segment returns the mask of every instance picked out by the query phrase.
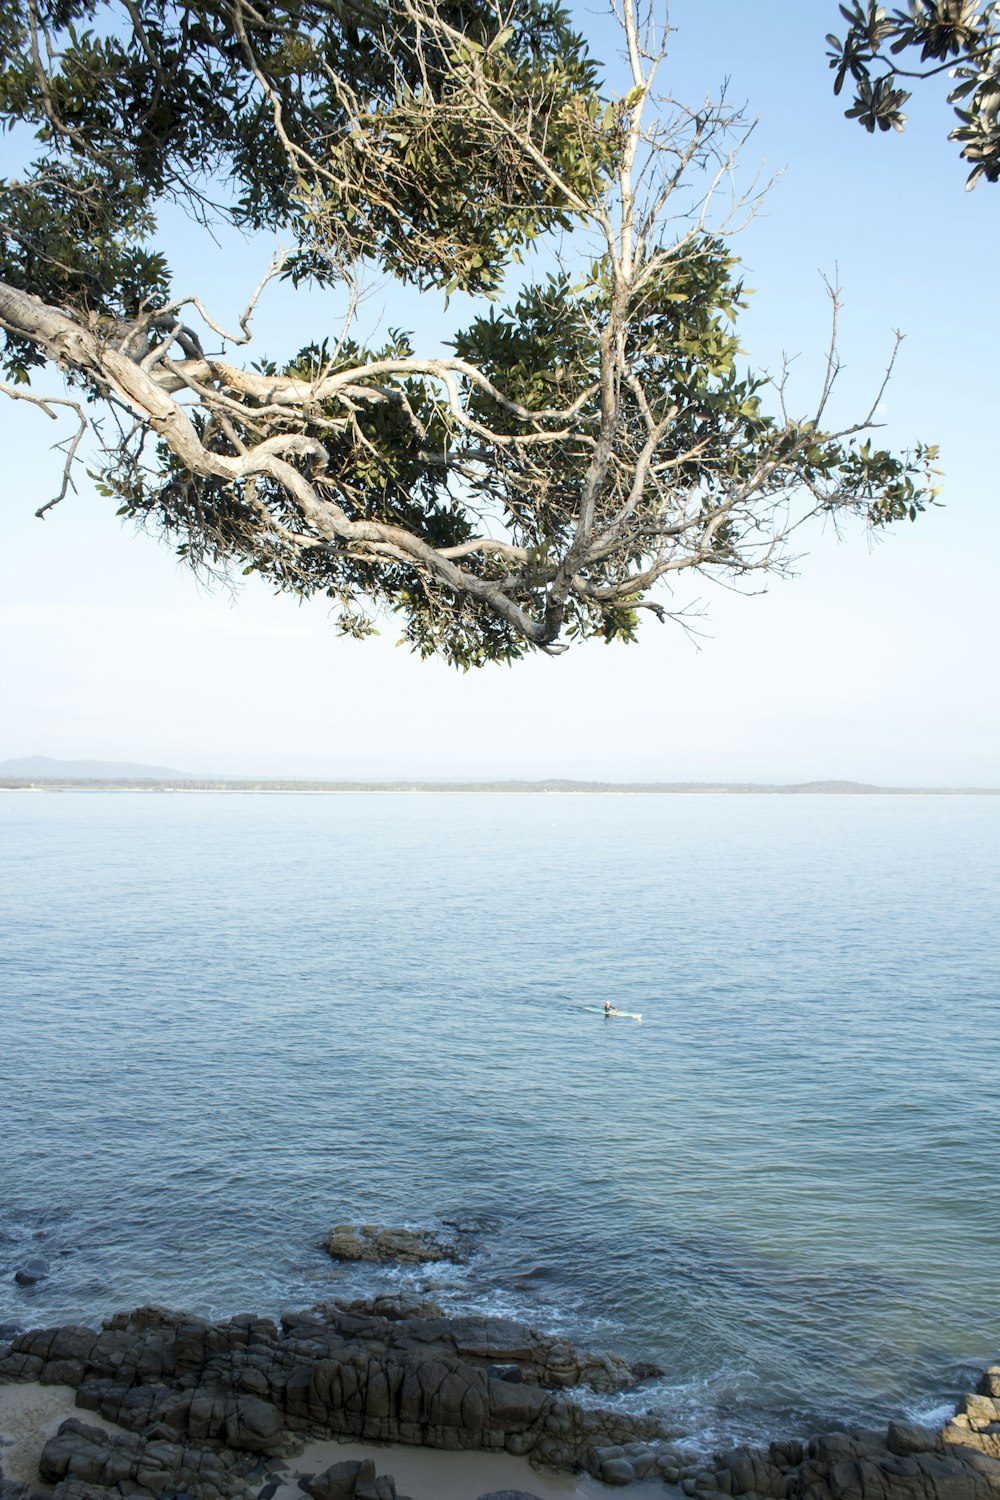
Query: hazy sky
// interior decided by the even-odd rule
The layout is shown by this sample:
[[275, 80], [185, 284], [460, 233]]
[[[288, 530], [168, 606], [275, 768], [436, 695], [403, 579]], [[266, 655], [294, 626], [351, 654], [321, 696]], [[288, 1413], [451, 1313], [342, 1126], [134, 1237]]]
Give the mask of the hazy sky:
[[[807, 779], [832, 776], [907, 784], [1000, 785], [1000, 721], [996, 656], [1000, 539], [996, 457], [1000, 291], [995, 273], [1000, 187], [964, 193], [964, 169], [946, 135], [951, 115], [934, 88], [912, 100], [908, 134], [874, 139], [843, 118], [824, 59], [824, 34], [840, 23], [835, 1], [673, 0], [674, 50], [667, 85], [689, 103], [722, 83], [760, 119], [743, 155], [749, 173], [783, 171], [762, 211], [736, 244], [756, 293], [740, 328], [749, 359], [773, 369], [784, 351], [794, 353], [803, 411], [819, 369], [829, 316], [820, 274], [838, 275], [845, 294], [841, 415], [867, 408], [898, 327], [908, 335], [884, 411], [890, 439], [941, 442], [946, 505], [870, 547], [865, 534], [810, 533], [797, 577], [749, 599], [693, 582], [675, 597], [709, 606], [697, 646], [676, 627], [648, 623], [637, 647], [585, 645], [558, 659], [539, 658], [464, 676], [398, 648], [391, 619], [380, 638], [359, 644], [335, 636], [322, 603], [275, 598], [255, 580], [233, 598], [205, 591], [155, 539], [134, 535], [86, 485], [41, 523], [32, 514], [58, 484], [53, 425], [25, 405], [0, 405], [4, 457], [0, 759], [23, 754], [144, 760], [196, 771], [309, 776], [579, 776], [627, 779]], [[214, 246], [187, 228], [181, 291], [195, 291], [233, 322], [269, 254], [267, 244]], [[257, 318], [253, 356], [282, 354], [337, 327], [334, 299], [272, 290]], [[390, 287], [366, 314], [416, 329], [425, 346], [447, 326], [440, 299]], [[599, 6], [576, 10], [601, 55], [611, 53], [613, 32]]]

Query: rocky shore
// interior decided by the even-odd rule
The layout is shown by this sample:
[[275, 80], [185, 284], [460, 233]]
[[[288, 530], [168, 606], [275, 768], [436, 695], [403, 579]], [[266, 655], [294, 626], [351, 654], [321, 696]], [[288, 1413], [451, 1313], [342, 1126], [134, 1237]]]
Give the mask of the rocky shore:
[[[837, 1433], [717, 1452], [710, 1461], [684, 1445], [660, 1415], [630, 1413], [600, 1402], [664, 1372], [540, 1333], [523, 1322], [484, 1316], [447, 1317], [435, 1303], [404, 1293], [357, 1300], [338, 1299], [273, 1319], [244, 1314], [219, 1323], [153, 1306], [114, 1315], [98, 1329], [75, 1325], [22, 1332], [0, 1344], [0, 1500], [302, 1500], [406, 1500], [368, 1452], [341, 1445], [396, 1445], [394, 1452], [506, 1456], [506, 1463], [529, 1461], [547, 1497], [555, 1487], [570, 1500], [567, 1473], [587, 1475], [572, 1496], [590, 1495], [605, 1486], [640, 1484], [659, 1495], [708, 1500], [1000, 1500], [1000, 1365], [990, 1368], [941, 1431], [893, 1421], [885, 1432]], [[470, 1237], [341, 1223], [322, 1242], [332, 1259], [411, 1265], [468, 1258]], [[541, 1500], [534, 1492], [508, 1488], [484, 1495], [466, 1471], [464, 1491], [448, 1490], [449, 1500]], [[19, 1440], [9, 1437], [2, 1420], [13, 1387], [23, 1392]], [[28, 1286], [49, 1272], [41, 1261], [19, 1268], [14, 1279]], [[430, 1491], [430, 1500], [446, 1500], [444, 1486]]]
[[[41, 1446], [35, 1480], [4, 1479], [4, 1500], [43, 1494], [57, 1500], [281, 1500], [290, 1458], [316, 1438], [402, 1444], [432, 1449], [527, 1456], [534, 1465], [582, 1471], [609, 1486], [649, 1480], [658, 1495], [668, 1486], [699, 1500], [733, 1497], [781, 1500], [997, 1500], [1000, 1495], [1000, 1366], [990, 1369], [941, 1431], [893, 1422], [885, 1433], [834, 1434], [722, 1452], [709, 1461], [683, 1448], [660, 1417], [627, 1414], [579, 1395], [585, 1389], [609, 1396], [657, 1372], [541, 1334], [522, 1323], [485, 1317], [446, 1318], [434, 1304], [403, 1296], [327, 1303], [274, 1320], [245, 1315], [217, 1323], [151, 1306], [111, 1317], [100, 1329], [73, 1326], [22, 1333], [0, 1349], [0, 1383], [70, 1387], [78, 1410]], [[296, 1488], [319, 1500], [399, 1500], [392, 1476], [378, 1473], [373, 1459], [349, 1458], [300, 1477]]]

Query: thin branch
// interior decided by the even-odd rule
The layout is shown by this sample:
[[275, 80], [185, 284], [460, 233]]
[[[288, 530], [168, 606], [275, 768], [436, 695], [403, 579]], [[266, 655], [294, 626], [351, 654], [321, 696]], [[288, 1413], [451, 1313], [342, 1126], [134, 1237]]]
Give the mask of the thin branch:
[[66, 456], [63, 468], [61, 485], [58, 493], [35, 512], [37, 518], [44, 519], [45, 514], [64, 499], [70, 488], [75, 489], [72, 479], [72, 468], [80, 442], [88, 429], [89, 423], [80, 404], [63, 398], [41, 397], [0, 381], [0, 391], [12, 399], [27, 402], [38, 407], [52, 420], [58, 420], [58, 414], [52, 408], [57, 406], [71, 409], [79, 418], [79, 425], [74, 435], [68, 440], [69, 446], [64, 449], [62, 440], [53, 446], [65, 452]]

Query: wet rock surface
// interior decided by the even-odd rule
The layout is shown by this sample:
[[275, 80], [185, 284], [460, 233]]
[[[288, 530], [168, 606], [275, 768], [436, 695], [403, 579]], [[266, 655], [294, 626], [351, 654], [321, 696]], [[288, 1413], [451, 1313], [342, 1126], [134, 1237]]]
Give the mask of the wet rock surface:
[[47, 1261], [40, 1257], [29, 1257], [14, 1271], [14, 1280], [17, 1284], [25, 1287], [34, 1285], [46, 1278], [49, 1273], [49, 1266]]
[[370, 1224], [341, 1224], [333, 1228], [322, 1242], [322, 1246], [333, 1259], [344, 1261], [369, 1261], [400, 1264], [417, 1264], [444, 1261], [463, 1263], [468, 1259], [473, 1247], [471, 1237], [463, 1234], [456, 1234], [447, 1238], [432, 1231], [388, 1228]]
[[[609, 1394], [635, 1381], [637, 1371], [615, 1356], [585, 1351], [514, 1321], [481, 1317], [446, 1318], [432, 1302], [400, 1296], [327, 1303], [274, 1321], [247, 1315], [216, 1323], [151, 1306], [110, 1318], [100, 1330], [74, 1326], [21, 1333], [0, 1360], [0, 1380], [74, 1386], [77, 1406], [125, 1430], [114, 1435], [74, 1417], [44, 1445], [40, 1473], [57, 1500], [246, 1500], [269, 1500], [277, 1488], [274, 1471], [309, 1438], [335, 1438], [525, 1455], [537, 1464], [586, 1471], [609, 1486], [645, 1480], [677, 1483], [695, 1500], [1000, 1500], [1000, 1366], [991, 1368], [942, 1431], [900, 1421], [883, 1433], [832, 1434], [760, 1448], [738, 1447], [697, 1459], [677, 1443], [661, 1418], [576, 1402], [568, 1392], [581, 1385]], [[399, 1500], [391, 1477], [353, 1459], [300, 1481], [313, 1500]]]
[[588, 1351], [564, 1339], [547, 1337], [521, 1321], [474, 1315], [447, 1317], [436, 1304], [403, 1296], [331, 1302], [306, 1314], [289, 1316], [312, 1318], [318, 1313], [350, 1337], [362, 1339], [367, 1348], [434, 1358], [457, 1359], [507, 1382], [562, 1388], [585, 1385], [599, 1393], [611, 1394], [663, 1373], [658, 1367], [646, 1363], [636, 1366], [610, 1353]]

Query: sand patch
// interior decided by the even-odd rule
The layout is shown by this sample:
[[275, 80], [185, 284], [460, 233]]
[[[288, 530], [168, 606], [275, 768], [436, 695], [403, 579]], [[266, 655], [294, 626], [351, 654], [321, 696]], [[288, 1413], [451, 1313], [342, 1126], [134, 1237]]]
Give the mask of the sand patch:
[[[350, 1459], [373, 1459], [378, 1475], [392, 1474], [399, 1494], [415, 1500], [475, 1500], [481, 1495], [504, 1489], [524, 1492], [543, 1500], [604, 1500], [623, 1492], [604, 1485], [589, 1476], [536, 1471], [527, 1460], [500, 1453], [446, 1451], [400, 1445], [314, 1441], [307, 1444], [302, 1453], [289, 1459], [286, 1478], [272, 1500], [309, 1500], [298, 1487], [298, 1476], [325, 1471], [331, 1464]], [[668, 1500], [675, 1490], [655, 1479], [657, 1500]], [[646, 1485], [632, 1486], [628, 1493], [638, 1496], [646, 1492]]]
[[121, 1429], [92, 1412], [79, 1410], [75, 1404], [75, 1387], [26, 1383], [22, 1384], [0, 1384], [0, 1468], [5, 1478], [21, 1483], [39, 1484], [38, 1460], [45, 1442], [56, 1434], [63, 1421], [70, 1417], [77, 1417], [91, 1425], [113, 1432]]

